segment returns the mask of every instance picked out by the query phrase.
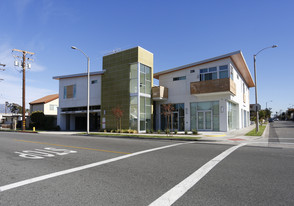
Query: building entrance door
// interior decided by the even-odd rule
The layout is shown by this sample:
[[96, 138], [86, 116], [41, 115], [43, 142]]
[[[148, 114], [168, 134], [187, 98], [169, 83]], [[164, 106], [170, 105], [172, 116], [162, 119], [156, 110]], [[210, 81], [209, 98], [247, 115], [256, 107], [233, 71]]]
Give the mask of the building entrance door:
[[198, 124], [197, 126], [198, 130], [212, 130], [212, 111], [210, 110], [206, 111], [198, 111], [197, 113], [198, 119], [197, 124]]

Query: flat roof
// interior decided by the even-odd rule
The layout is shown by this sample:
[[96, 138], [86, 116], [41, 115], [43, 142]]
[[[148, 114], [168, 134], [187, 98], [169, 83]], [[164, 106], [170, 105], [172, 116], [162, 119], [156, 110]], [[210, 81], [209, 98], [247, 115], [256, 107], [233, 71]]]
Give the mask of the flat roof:
[[254, 83], [251, 75], [246, 62], [242, 53], [240, 49], [239, 51], [232, 52], [230, 53], [215, 57], [196, 62], [177, 67], [159, 72], [154, 74], [154, 78], [159, 79], [159, 76], [185, 69], [216, 61], [227, 58], [230, 58], [237, 68], [236, 68], [242, 76], [249, 88], [250, 87], [254, 87], [255, 85]]
[[135, 46], [135, 47], [119, 50], [114, 50], [108, 53], [103, 56], [104, 57], [119, 53], [124, 52], [128, 50], [131, 50], [136, 48], [140, 48], [152, 54], [153, 54], [153, 53], [140, 46]]
[[[59, 76], [54, 76], [53, 79], [57, 80], [61, 79], [72, 78], [79, 77], [83, 77], [88, 75], [88, 73], [80, 73], [76, 74], [65, 75]], [[104, 74], [104, 71], [99, 71], [95, 72], [90, 72], [90, 76], [100, 75]]]

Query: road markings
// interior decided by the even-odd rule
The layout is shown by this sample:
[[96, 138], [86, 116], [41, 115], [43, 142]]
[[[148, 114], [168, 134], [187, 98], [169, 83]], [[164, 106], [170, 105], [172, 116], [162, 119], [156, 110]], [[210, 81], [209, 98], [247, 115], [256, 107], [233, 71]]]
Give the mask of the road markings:
[[80, 147], [72, 146], [62, 145], [49, 143], [41, 142], [30, 141], [24, 140], [14, 140], [17, 141], [31, 143], [42, 144], [56, 146], [65, 147], [79, 149], [88, 150], [99, 151], [112, 153], [125, 154], [131, 154], [129, 153], [116, 151], [112, 151], [99, 149], [90, 148]]
[[[19, 154], [20, 157], [31, 159], [42, 159], [45, 157], [55, 157], [55, 155], [66, 155], [72, 153], [77, 153], [77, 151], [70, 150], [66, 149], [58, 149], [49, 147], [47, 148], [41, 149], [27, 150], [20, 152], [15, 152], [13, 153]], [[54, 154], [49, 154], [52, 153]]]
[[183, 195], [200, 180], [214, 167], [220, 162], [237, 149], [247, 144], [243, 143], [236, 146], [234, 146], [223, 152], [208, 162], [181, 182], [150, 204], [149, 206], [169, 206], [173, 204], [176, 201]]
[[78, 167], [61, 171], [41, 176], [29, 179], [14, 183], [6, 185], [0, 187], [0, 192], [1, 192], [15, 188], [29, 184], [44, 180], [51, 178], [57, 177], [59, 176], [68, 174], [79, 171], [95, 167], [109, 163], [124, 159], [138, 155], [155, 151], [164, 149], [178, 146], [187, 144], [191, 144], [195, 142], [183, 142], [185, 143], [180, 143], [159, 147], [150, 149], [137, 152], [130, 154], [124, 155], [106, 160]]

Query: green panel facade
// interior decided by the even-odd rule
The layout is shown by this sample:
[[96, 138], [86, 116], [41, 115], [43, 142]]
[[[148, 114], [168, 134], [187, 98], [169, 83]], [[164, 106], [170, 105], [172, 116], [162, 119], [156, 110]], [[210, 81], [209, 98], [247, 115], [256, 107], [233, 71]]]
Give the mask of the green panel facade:
[[[105, 71], [102, 77], [102, 90], [101, 109], [101, 125], [105, 124], [105, 129], [109, 130], [116, 129], [116, 120], [112, 112], [112, 109], [118, 106], [123, 112], [123, 116], [121, 122], [122, 123], [121, 128], [124, 129], [130, 129], [130, 100], [131, 102], [130, 94], [131, 70], [131, 65], [137, 64], [141, 61], [147, 59], [149, 64], [148, 66], [152, 68], [151, 71], [153, 75], [153, 55], [149, 52], [139, 47], [134, 48], [108, 55], [103, 57], [103, 70]], [[151, 61], [152, 65], [149, 65]]]

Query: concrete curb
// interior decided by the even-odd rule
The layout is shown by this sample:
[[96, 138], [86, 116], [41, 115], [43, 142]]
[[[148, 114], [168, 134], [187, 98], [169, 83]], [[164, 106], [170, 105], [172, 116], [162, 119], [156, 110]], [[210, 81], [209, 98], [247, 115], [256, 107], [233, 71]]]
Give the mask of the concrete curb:
[[269, 136], [269, 127], [270, 123], [268, 123], [265, 130], [264, 131], [261, 137], [264, 138]]

